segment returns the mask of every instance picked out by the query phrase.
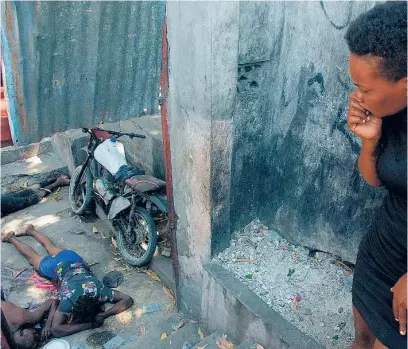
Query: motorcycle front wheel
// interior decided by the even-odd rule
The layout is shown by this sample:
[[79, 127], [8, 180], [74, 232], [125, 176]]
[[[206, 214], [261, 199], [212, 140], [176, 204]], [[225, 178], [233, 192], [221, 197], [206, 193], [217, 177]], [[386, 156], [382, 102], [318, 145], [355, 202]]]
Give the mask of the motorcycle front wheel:
[[77, 166], [73, 172], [70, 183], [69, 192], [69, 200], [72, 211], [76, 214], [80, 215], [85, 213], [88, 209], [90, 205], [92, 199], [93, 193], [93, 184], [92, 175], [90, 171], [89, 167], [85, 170], [83, 175], [78, 184], [76, 186], [75, 184], [80, 173], [82, 166]]
[[157, 232], [153, 218], [144, 208], [136, 207], [134, 216], [131, 223], [130, 221], [131, 228], [129, 232], [129, 224], [127, 216], [123, 216], [117, 219], [115, 226], [117, 233], [117, 243], [119, 252], [125, 261], [132, 266], [141, 267], [149, 264], [155, 252], [157, 244]]

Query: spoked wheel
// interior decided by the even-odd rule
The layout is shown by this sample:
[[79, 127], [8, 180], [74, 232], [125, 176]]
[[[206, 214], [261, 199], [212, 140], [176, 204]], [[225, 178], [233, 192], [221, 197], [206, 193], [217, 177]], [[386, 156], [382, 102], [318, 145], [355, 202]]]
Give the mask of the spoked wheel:
[[92, 191], [93, 189], [92, 176], [88, 167], [82, 176], [82, 177], [77, 185], [75, 184], [80, 173], [82, 166], [78, 166], [74, 171], [72, 175], [69, 190], [69, 199], [71, 208], [75, 214], [84, 214], [89, 207], [92, 199]]
[[118, 250], [126, 262], [133, 266], [141, 267], [147, 265], [151, 260], [154, 254], [157, 244], [157, 233], [154, 221], [150, 214], [144, 208], [137, 207], [133, 218], [129, 226], [128, 215], [123, 215], [116, 220], [116, 227], [118, 231], [117, 240]]

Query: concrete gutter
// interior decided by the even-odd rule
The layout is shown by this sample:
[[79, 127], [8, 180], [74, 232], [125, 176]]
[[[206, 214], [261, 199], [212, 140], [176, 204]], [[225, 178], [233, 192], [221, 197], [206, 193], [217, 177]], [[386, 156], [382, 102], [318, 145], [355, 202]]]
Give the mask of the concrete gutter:
[[202, 308], [202, 318], [208, 325], [211, 331], [219, 330], [230, 334], [239, 341], [242, 341], [249, 337], [261, 344], [267, 349], [324, 349], [324, 346], [305, 334], [285, 319], [278, 313], [273, 310], [230, 272], [224, 268], [217, 262], [211, 262], [204, 265]]

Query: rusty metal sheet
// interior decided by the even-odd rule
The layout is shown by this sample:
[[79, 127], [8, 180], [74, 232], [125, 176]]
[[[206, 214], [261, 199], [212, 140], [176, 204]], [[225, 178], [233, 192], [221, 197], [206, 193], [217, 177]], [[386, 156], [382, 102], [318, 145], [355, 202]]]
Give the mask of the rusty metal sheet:
[[38, 141], [42, 138], [67, 129], [98, 124], [100, 122], [114, 122], [136, 116], [155, 114], [159, 113], [158, 100], [159, 93], [162, 39], [162, 28], [165, 10], [165, 2], [59, 2], [44, 1], [26, 2], [1, 2], [1, 15], [2, 54], [4, 61], [7, 92], [10, 100], [10, 120], [13, 139], [17, 146]]

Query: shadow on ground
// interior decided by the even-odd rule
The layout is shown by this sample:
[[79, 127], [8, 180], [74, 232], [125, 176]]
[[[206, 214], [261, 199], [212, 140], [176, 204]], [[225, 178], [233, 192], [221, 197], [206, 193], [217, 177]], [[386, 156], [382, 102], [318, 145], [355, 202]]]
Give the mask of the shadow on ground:
[[[91, 267], [96, 276], [102, 279], [104, 274], [113, 270], [118, 270], [124, 272], [124, 281], [117, 289], [132, 296], [135, 304], [127, 311], [114, 317], [107, 319], [101, 328], [86, 331], [64, 338], [71, 344], [71, 348], [87, 348], [103, 349], [103, 344], [118, 334], [125, 339], [140, 336], [140, 331], [143, 325], [147, 333], [157, 323], [173, 315], [172, 301], [163, 291], [163, 286], [161, 282], [153, 279], [142, 270], [130, 267], [115, 253], [108, 234], [102, 230], [104, 226], [101, 221], [89, 222], [80, 221], [79, 217], [72, 216], [68, 200], [68, 189], [64, 188], [53, 199], [49, 198], [36, 205], [6, 217], [2, 219], [2, 227], [31, 223], [41, 232], [50, 237], [55, 244], [61, 247], [74, 250], [84, 258], [88, 264], [98, 263]], [[24, 307], [44, 301], [50, 295], [47, 290], [37, 288], [32, 281], [18, 281], [11, 278], [4, 278], [2, 273], [2, 286], [6, 293], [8, 300]], [[1, 252], [1, 259], [2, 267], [9, 267], [17, 270], [21, 270], [29, 266], [28, 262], [21, 256], [11, 244], [2, 243]], [[37, 241], [30, 237], [21, 237], [22, 241], [30, 245], [38, 252], [45, 255], [46, 251]], [[158, 303], [161, 307], [160, 312], [142, 315], [142, 306], [150, 303]], [[97, 233], [92, 232], [94, 226], [98, 229]]]

